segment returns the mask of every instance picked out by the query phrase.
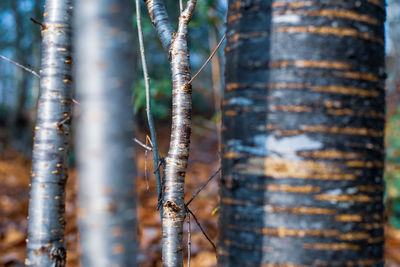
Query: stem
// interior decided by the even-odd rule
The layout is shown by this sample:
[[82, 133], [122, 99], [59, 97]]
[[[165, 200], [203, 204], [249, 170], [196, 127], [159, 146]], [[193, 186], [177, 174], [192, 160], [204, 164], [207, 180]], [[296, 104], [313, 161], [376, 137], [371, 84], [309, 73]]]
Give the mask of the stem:
[[202, 66], [197, 72], [190, 80], [188, 83], [190, 84], [194, 81], [193, 80], [197, 78], [197, 77], [206, 66], [211, 60], [214, 56], [222, 44], [226, 37], [226, 33], [225, 33], [216, 47], [212, 53]]
[[2, 55], [0, 55], [0, 59], [1, 58], [19, 67], [32, 74], [36, 77], [40, 79], [40, 75], [38, 73], [31, 69], [27, 67], [22, 65], [22, 64], [16, 62]]
[[188, 251], [187, 266], [188, 267], [190, 267], [191, 257], [191, 230], [190, 217], [190, 213], [188, 213], [187, 216], [188, 216], [187, 220], [188, 228], [187, 246]]
[[[140, 51], [143, 72], [145, 84], [146, 92], [146, 112], [152, 143], [153, 158], [156, 178], [158, 198], [158, 203], [160, 203], [162, 196], [162, 186], [159, 167], [157, 168], [159, 162], [159, 158], [157, 140], [156, 132], [153, 119], [151, 107], [150, 81], [148, 73], [146, 60], [145, 51], [143, 40], [143, 34], [141, 24], [141, 17], [140, 0], [136, 0], [137, 25]], [[160, 214], [162, 220], [162, 210]]]
[[186, 204], [186, 206], [189, 206], [190, 204], [194, 199], [208, 184], [221, 170], [221, 166], [217, 171], [214, 172], [211, 176], [197, 191]]
[[207, 234], [201, 225], [192, 211], [185, 205], [185, 208], [187, 212], [187, 214], [191, 214], [192, 215], [195, 222], [205, 237], [209, 242], [212, 246], [216, 254], [217, 252], [217, 248], [213, 241], [211, 239]]

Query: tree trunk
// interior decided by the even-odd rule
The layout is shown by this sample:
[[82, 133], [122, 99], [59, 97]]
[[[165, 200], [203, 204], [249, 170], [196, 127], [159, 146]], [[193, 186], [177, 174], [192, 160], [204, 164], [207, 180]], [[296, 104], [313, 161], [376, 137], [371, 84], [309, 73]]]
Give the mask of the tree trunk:
[[134, 68], [133, 55], [135, 48], [133, 43], [132, 18], [133, 10], [132, 1], [126, 0], [99, 0], [97, 1], [77, 1], [76, 12], [76, 23], [77, 93], [80, 104], [77, 131], [77, 155], [79, 175], [79, 188], [80, 210], [79, 221], [80, 239], [83, 266], [136, 266], [137, 251], [136, 246], [136, 202], [134, 181], [133, 140], [133, 116], [131, 87], [133, 83]]
[[[181, 15], [189, 18], [180, 19], [178, 29], [171, 44], [170, 52], [171, 56], [171, 67], [173, 88], [172, 91], [172, 117], [171, 138], [166, 162], [163, 213], [163, 239], [162, 237], [163, 245], [162, 249], [163, 261], [163, 266], [183, 266], [183, 260], [182, 256], [183, 248], [182, 238], [183, 232], [183, 222], [186, 215], [186, 211], [184, 205], [184, 183], [189, 154], [189, 149], [191, 130], [192, 96], [192, 87], [188, 83], [191, 77], [190, 68], [189, 51], [187, 39], [188, 29], [188, 24], [191, 15], [187, 9]], [[195, 1], [191, 1], [190, 4], [195, 5]]]
[[65, 185], [67, 178], [67, 154], [69, 141], [72, 82], [71, 71], [71, 36], [72, 0], [47, 0], [45, 5], [42, 52], [40, 92], [34, 143], [31, 182], [31, 191], [29, 211], [28, 239], [26, 265], [53, 266], [64, 266], [66, 255], [64, 241], [64, 229]]
[[219, 266], [383, 266], [383, 198], [384, 122], [385, 103], [384, 96], [384, 28], [385, 10], [384, 1], [259, 1], [245, 1], [233, 0], [229, 2], [226, 56], [226, 84], [223, 105], [223, 146], [219, 258]]
[[190, 82], [191, 78], [190, 65], [190, 56], [187, 38], [188, 32], [188, 25], [194, 12], [197, 0], [188, 0], [179, 17], [177, 32], [173, 34], [173, 29], [168, 17], [165, 7], [162, 0], [145, 0], [152, 22], [156, 29], [159, 38], [164, 49], [168, 51], [171, 68], [173, 88], [172, 89], [172, 116], [171, 137], [168, 154], [166, 158], [165, 177], [165, 182], [163, 194], [162, 225], [162, 255], [163, 266], [183, 266], [183, 246], [182, 242], [183, 230], [183, 224], [186, 214], [186, 210], [184, 204], [184, 183], [188, 161], [191, 129], [192, 95], [192, 88]]

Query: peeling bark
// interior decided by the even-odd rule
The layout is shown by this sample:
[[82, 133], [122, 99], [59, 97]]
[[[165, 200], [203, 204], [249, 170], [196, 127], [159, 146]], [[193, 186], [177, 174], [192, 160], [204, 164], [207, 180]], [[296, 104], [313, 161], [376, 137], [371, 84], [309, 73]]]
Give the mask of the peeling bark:
[[136, 203], [134, 178], [133, 141], [132, 87], [134, 70], [133, 57], [134, 49], [132, 24], [133, 2], [128, 0], [99, 0], [97, 1], [77, 1], [76, 24], [76, 48], [77, 68], [76, 73], [80, 115], [78, 119], [77, 136], [77, 155], [79, 175], [79, 197], [80, 201], [79, 220], [80, 241], [82, 252], [82, 266], [137, 266], [136, 227]]
[[44, 22], [45, 27], [42, 31], [42, 55], [40, 89], [34, 142], [31, 181], [31, 191], [29, 207], [29, 217], [26, 265], [51, 266], [64, 266], [66, 254], [64, 242], [64, 229], [65, 221], [64, 217], [65, 203], [65, 185], [67, 178], [67, 160], [70, 130], [72, 79], [71, 72], [72, 66], [71, 51], [72, 53], [71, 38], [72, 0], [47, 0], [45, 5]]
[[233, 0], [229, 2], [226, 56], [226, 83], [223, 104], [223, 145], [220, 230], [218, 260], [220, 266], [383, 266], [383, 202], [384, 122], [385, 112], [384, 89], [384, 26], [385, 13], [383, 1], [270, 1], [266, 0], [248, 1]]

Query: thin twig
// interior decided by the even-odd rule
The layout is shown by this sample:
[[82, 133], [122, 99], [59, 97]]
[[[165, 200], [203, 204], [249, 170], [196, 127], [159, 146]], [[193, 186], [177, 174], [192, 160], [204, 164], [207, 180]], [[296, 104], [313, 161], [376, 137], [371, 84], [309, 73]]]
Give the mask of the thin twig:
[[151, 151], [152, 151], [152, 148], [146, 145], [136, 138], [132, 138], [134, 139], [132, 140], [141, 146], [145, 149]]
[[165, 159], [159, 155], [159, 162], [156, 168], [155, 169], [154, 174], [158, 171], [161, 166], [164, 168], [165, 168]]
[[[10, 59], [2, 55], [0, 55], [0, 59], [1, 58], [19, 67], [32, 74], [39, 79], [40, 79], [40, 75], [35, 71], [32, 69], [25, 66]], [[80, 105], [80, 103], [74, 99], [72, 99], [72, 102], [75, 104]], [[31, 20], [35, 20], [33, 19], [31, 18]]]
[[[148, 151], [146, 148], [145, 153], [145, 176], [146, 184], [147, 188], [146, 186], [147, 192], [149, 189], [149, 182], [147, 172], [147, 161]], [[146, 147], [147, 145], [148, 140], [146, 137]]]
[[0, 59], [1, 58], [19, 67], [32, 74], [36, 77], [40, 79], [40, 75], [38, 73], [31, 69], [8, 58], [2, 55], [0, 55]]
[[59, 122], [57, 122], [57, 127], [59, 127], [65, 123], [67, 121], [71, 119], [72, 118], [68, 116], [68, 117], [65, 118]]
[[198, 221], [196, 217], [190, 209], [185, 205], [185, 208], [188, 213], [190, 213], [193, 217], [193, 218], [201, 231], [206, 238], [213, 247], [216, 254], [217, 250], [217, 249], [214, 243], [213, 242], [206, 233], [204, 229], [203, 229], [201, 225]]
[[183, 10], [183, 5], [182, 0], [179, 0], [180, 12], [181, 14]]
[[36, 19], [35, 19], [31, 17], [30, 20], [34, 23], [40, 25], [42, 30], [46, 29], [46, 26], [41, 22]]
[[[158, 165], [156, 170], [160, 168], [161, 165], [163, 167], [163, 171], [161, 183], [162, 190], [164, 190], [165, 178], [165, 171], [166, 163], [164, 158], [160, 156], [159, 157], [159, 165]], [[163, 196], [161, 196], [161, 197], [158, 201], [158, 203], [156, 209], [157, 210], [159, 210], [163, 203]], [[156, 172], [155, 170], [154, 174]]]
[[146, 136], [146, 143], [149, 142], [150, 146], [153, 147], [153, 144], [150, 137], [147, 135]]
[[[138, 35], [140, 51], [143, 72], [145, 84], [146, 92], [146, 110], [149, 128], [152, 142], [153, 152], [153, 156], [154, 166], [158, 166], [159, 158], [158, 150], [156, 132], [153, 120], [151, 109], [150, 80], [147, 69], [147, 65], [146, 60], [143, 39], [143, 33], [141, 25], [141, 18], [140, 1], [136, 0], [137, 25], [138, 31]], [[158, 198], [158, 203], [160, 203], [162, 196], [162, 188], [160, 174], [159, 170], [156, 170], [156, 178]], [[162, 218], [162, 211], [160, 211], [161, 216]]]
[[191, 79], [188, 83], [189, 84], [193, 83], [192, 82], [200, 73], [211, 60], [218, 50], [219, 48], [222, 44], [226, 37], [226, 32], [221, 39], [217, 46], [209, 57], [198, 71]]
[[188, 253], [187, 266], [190, 267], [191, 257], [191, 230], [190, 217], [190, 213], [188, 213], [188, 222], [187, 220], [188, 228], [188, 239], [187, 243], [188, 249]]
[[221, 166], [217, 171], [214, 172], [211, 176], [197, 191], [186, 204], [186, 206], [190, 206], [189, 205], [193, 200], [204, 188], [220, 171], [221, 170]]

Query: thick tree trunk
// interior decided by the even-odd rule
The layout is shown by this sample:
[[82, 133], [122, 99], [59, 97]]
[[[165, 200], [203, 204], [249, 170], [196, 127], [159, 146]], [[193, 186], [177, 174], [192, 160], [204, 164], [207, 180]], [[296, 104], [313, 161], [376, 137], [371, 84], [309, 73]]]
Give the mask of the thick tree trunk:
[[31, 192], [29, 208], [29, 217], [26, 265], [51, 266], [63, 266], [65, 262], [64, 229], [65, 185], [67, 178], [67, 155], [70, 131], [70, 121], [72, 82], [71, 71], [72, 67], [71, 62], [71, 34], [72, 0], [47, 0], [45, 6], [44, 27], [43, 31], [41, 74], [39, 103], [38, 107], [33, 152], [33, 158], [31, 180]]
[[223, 105], [223, 146], [219, 259], [219, 266], [383, 266], [383, 170], [384, 148], [383, 140], [385, 103], [384, 98], [384, 28], [385, 10], [383, 1], [271, 1], [267, 0], [251, 1], [232, 0], [229, 4], [226, 55], [226, 84]]
[[80, 215], [79, 222], [83, 266], [136, 266], [137, 249], [136, 244], [136, 202], [134, 181], [133, 140], [133, 128], [132, 89], [134, 71], [133, 58], [135, 51], [132, 26], [133, 2], [128, 0], [99, 0], [97, 1], [77, 1], [76, 23], [77, 93], [80, 104], [77, 131], [77, 153], [79, 176]]

